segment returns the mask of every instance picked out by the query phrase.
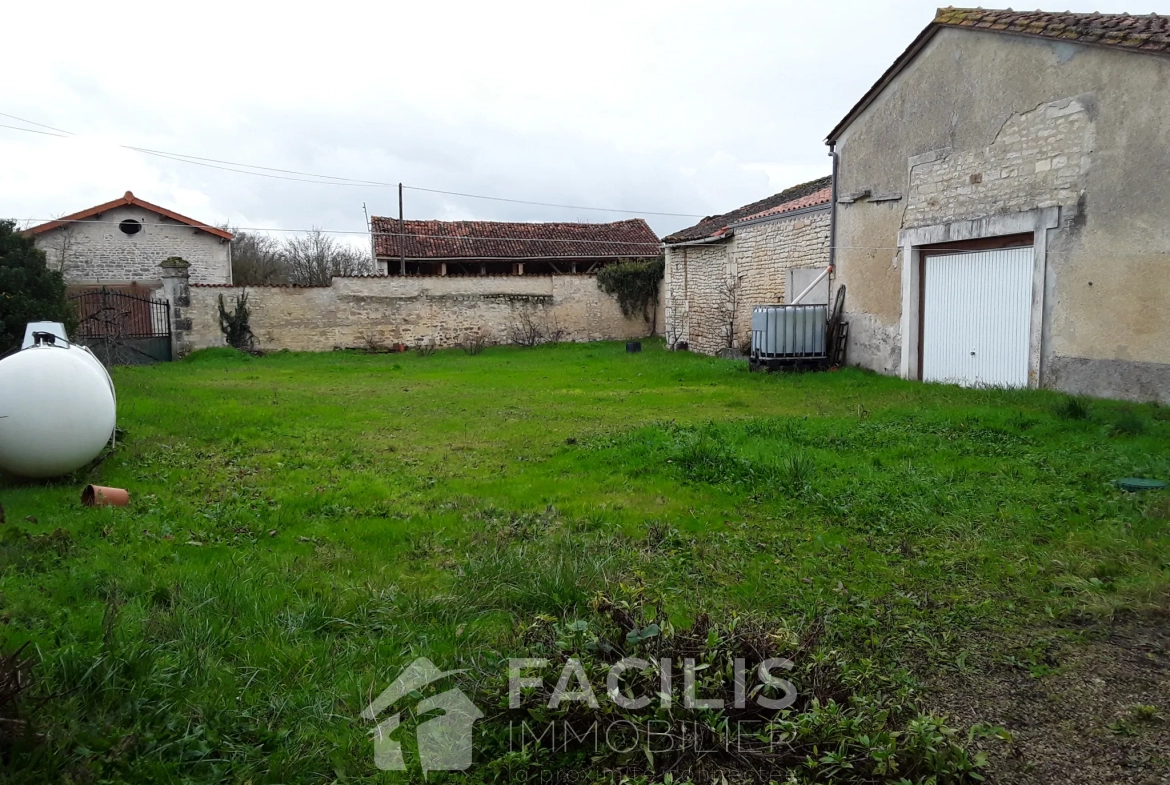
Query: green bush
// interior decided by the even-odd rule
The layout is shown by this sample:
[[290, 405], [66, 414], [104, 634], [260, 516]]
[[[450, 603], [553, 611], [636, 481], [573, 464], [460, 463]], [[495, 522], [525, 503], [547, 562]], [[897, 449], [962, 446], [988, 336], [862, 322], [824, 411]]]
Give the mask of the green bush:
[[20, 346], [24, 334], [26, 323], [34, 321], [63, 322], [70, 333], [76, 324], [74, 313], [66, 300], [64, 279], [61, 273], [48, 268], [44, 252], [37, 248], [32, 237], [16, 231], [13, 220], [0, 221], [0, 355]]
[[254, 336], [250, 328], [250, 311], [248, 304], [247, 291], [242, 291], [237, 297], [233, 310], [228, 311], [222, 293], [218, 299], [218, 308], [221, 329], [230, 347], [241, 350], [251, 350], [255, 342]]

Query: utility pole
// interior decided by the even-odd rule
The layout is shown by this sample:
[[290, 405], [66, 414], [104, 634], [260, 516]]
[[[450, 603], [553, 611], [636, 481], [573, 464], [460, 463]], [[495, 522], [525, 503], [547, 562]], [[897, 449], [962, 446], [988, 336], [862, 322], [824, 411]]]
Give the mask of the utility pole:
[[370, 258], [372, 273], [378, 275], [379, 267], [377, 261], [375, 239], [371, 229], [367, 207], [364, 201], [362, 205], [365, 223], [369, 237], [370, 247]]
[[406, 273], [406, 265], [405, 246], [406, 238], [404, 225], [403, 204], [403, 186], [401, 182], [398, 185], [399, 209], [399, 225], [400, 235], [399, 239], [400, 255], [400, 275], [405, 277]]

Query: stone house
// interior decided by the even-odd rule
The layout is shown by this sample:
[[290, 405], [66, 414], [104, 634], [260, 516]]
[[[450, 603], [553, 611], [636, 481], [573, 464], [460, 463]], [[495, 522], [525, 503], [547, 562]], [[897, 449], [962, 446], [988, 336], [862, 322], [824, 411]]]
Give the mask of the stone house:
[[123, 197], [29, 228], [38, 247], [45, 251], [49, 266], [63, 273], [67, 284], [73, 289], [102, 286], [148, 292], [162, 287], [159, 264], [168, 257], [178, 256], [190, 262], [191, 282], [211, 284], [231, 284], [231, 233], [143, 200], [128, 191]]
[[904, 378], [988, 385], [1046, 387], [1079, 394], [1170, 402], [1170, 188], [1170, 17], [948, 9], [944, 8], [828, 135], [836, 172], [833, 257], [837, 282], [846, 286], [846, 318], [850, 323], [848, 362]]
[[594, 272], [598, 267], [623, 259], [657, 259], [661, 257], [661, 243], [644, 219], [635, 219], [609, 223], [536, 223], [514, 222], [413, 220], [400, 223], [397, 219], [374, 216], [371, 220], [372, 245], [379, 275], [488, 275], [492, 274], [543, 275]]
[[[831, 205], [831, 177], [826, 177], [796, 186], [725, 214], [704, 218], [698, 224], [665, 237], [666, 265], [664, 284], [665, 337], [670, 345], [686, 344], [689, 349], [707, 354], [746, 350], [750, 341], [751, 310], [754, 305], [786, 303], [815, 280], [828, 265]], [[803, 300], [808, 303], [828, 303], [829, 279], [825, 280]]]

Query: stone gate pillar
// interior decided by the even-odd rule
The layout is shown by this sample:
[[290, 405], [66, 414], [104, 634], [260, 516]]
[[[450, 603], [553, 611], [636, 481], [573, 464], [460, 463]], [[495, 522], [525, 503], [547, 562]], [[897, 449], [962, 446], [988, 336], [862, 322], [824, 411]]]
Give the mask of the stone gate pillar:
[[164, 294], [169, 304], [171, 328], [171, 349], [172, 359], [179, 359], [190, 352], [192, 346], [187, 336], [192, 326], [192, 319], [185, 314], [190, 305], [189, 276], [190, 263], [180, 257], [174, 256], [166, 259], [160, 264]]

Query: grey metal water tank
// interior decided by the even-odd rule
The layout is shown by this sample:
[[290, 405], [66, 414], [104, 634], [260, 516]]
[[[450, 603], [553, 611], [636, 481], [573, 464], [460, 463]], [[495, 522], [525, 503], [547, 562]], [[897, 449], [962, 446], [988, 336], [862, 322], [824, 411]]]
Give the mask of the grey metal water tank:
[[753, 307], [752, 320], [752, 356], [762, 358], [779, 358], [824, 357], [826, 353], [826, 331], [828, 306], [824, 304], [798, 304], [794, 305], [766, 305]]

